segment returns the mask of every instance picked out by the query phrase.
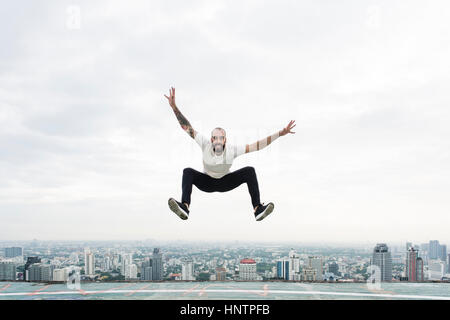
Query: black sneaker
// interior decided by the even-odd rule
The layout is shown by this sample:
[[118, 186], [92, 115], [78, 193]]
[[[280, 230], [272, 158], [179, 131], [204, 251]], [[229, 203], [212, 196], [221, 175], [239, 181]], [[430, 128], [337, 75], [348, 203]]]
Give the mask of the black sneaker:
[[271, 202], [266, 205], [262, 204], [261, 204], [257, 207], [255, 212], [254, 213], [256, 220], [256, 221], [260, 221], [264, 219], [266, 217], [272, 212], [274, 208], [274, 204]]
[[189, 211], [187, 207], [184, 203], [181, 203], [172, 198], [171, 197], [168, 201], [169, 208], [182, 219], [184, 220], [188, 219]]

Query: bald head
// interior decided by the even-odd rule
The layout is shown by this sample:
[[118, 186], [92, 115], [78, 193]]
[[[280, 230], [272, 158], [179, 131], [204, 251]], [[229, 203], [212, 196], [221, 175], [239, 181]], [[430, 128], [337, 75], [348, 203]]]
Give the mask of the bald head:
[[217, 137], [217, 135], [221, 135], [226, 136], [226, 133], [224, 129], [220, 127], [217, 127], [212, 130], [211, 135], [212, 137], [216, 135]]

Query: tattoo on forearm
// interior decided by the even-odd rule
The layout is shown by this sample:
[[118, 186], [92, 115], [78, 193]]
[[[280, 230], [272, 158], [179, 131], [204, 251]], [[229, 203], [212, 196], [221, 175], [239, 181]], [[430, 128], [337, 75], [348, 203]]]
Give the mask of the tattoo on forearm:
[[263, 139], [259, 140], [255, 143], [248, 145], [247, 143], [246, 148], [246, 153], [256, 151], [258, 151], [264, 148], [270, 144], [276, 139], [279, 137], [279, 132], [276, 133]]
[[173, 110], [182, 128], [193, 138], [194, 138], [194, 130], [192, 127], [190, 123], [185, 117], [179, 110], [177, 107], [174, 107]]

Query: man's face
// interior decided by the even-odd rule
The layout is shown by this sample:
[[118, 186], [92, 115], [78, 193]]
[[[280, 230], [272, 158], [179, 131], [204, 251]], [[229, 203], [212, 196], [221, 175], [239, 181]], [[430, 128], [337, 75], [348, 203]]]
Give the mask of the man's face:
[[223, 131], [219, 129], [214, 129], [212, 133], [211, 140], [211, 141], [213, 145], [213, 149], [216, 155], [221, 155], [224, 150], [226, 141], [226, 139], [225, 135]]

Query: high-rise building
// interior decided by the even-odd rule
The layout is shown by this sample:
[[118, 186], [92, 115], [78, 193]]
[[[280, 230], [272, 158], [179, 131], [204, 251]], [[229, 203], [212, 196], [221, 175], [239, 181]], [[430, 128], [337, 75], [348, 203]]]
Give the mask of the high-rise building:
[[381, 274], [380, 280], [383, 281], [388, 281], [386, 282], [392, 281], [392, 258], [387, 245], [384, 243], [378, 243], [375, 247], [373, 252], [372, 261], [372, 265], [377, 266], [380, 270], [380, 276]]
[[125, 279], [137, 279], [137, 266], [134, 264], [127, 264], [125, 270]]
[[414, 245], [410, 242], [406, 242], [406, 252], [410, 251], [408, 250]]
[[104, 259], [103, 264], [103, 268], [102, 268], [104, 272], [110, 271], [112, 266], [112, 262], [110, 256], [105, 256]]
[[52, 281], [53, 279], [53, 271], [55, 267], [51, 265], [40, 263], [33, 263], [29, 268], [29, 281]]
[[226, 269], [222, 267], [217, 267], [216, 270], [216, 281], [225, 281], [226, 279]]
[[408, 281], [416, 281], [417, 254], [417, 251], [413, 248], [409, 248], [407, 252], [406, 265], [406, 276], [408, 279]]
[[407, 253], [406, 264], [406, 276], [408, 279], [408, 281], [422, 281], [423, 279], [423, 263], [422, 259], [418, 257], [418, 250], [417, 250], [412, 247]]
[[446, 262], [447, 254], [447, 249], [446, 245], [440, 245], [439, 255], [439, 259], [443, 260], [442, 261]]
[[193, 260], [189, 258], [185, 260], [182, 265], [182, 280], [195, 280], [194, 273]]
[[309, 265], [307, 265], [311, 268], [314, 268], [316, 271], [316, 280], [318, 281], [322, 281], [323, 279], [323, 266], [322, 257], [320, 256], [310, 256], [309, 259]]
[[95, 273], [95, 257], [93, 253], [91, 252], [86, 252], [85, 255], [85, 275], [89, 275], [87, 276], [94, 275]]
[[450, 253], [448, 254], [447, 263], [447, 273], [450, 273]]
[[23, 249], [20, 247], [8, 247], [6, 248], [5, 249], [5, 258], [12, 258], [16, 257], [24, 255], [23, 254]]
[[256, 267], [256, 261], [252, 259], [243, 259], [240, 261], [239, 268], [239, 278], [240, 280], [249, 281], [256, 280], [257, 276]]
[[289, 259], [279, 259], [277, 262], [277, 278], [287, 280], [289, 280]]
[[299, 257], [292, 248], [289, 253], [289, 269], [290, 267], [289, 274], [289, 280], [297, 280], [300, 270], [300, 261]]
[[142, 262], [141, 271], [141, 280], [153, 280], [152, 275], [153, 274], [152, 269], [152, 259]]
[[41, 280], [39, 281], [52, 281], [53, 279], [53, 272], [55, 268], [55, 265], [46, 264], [41, 266]]
[[333, 262], [329, 264], [328, 267], [329, 272], [335, 274], [333, 275], [338, 276], [340, 275], [339, 272], [339, 265], [335, 262]]
[[31, 265], [28, 270], [28, 280], [31, 281], [40, 281], [41, 277], [40, 271], [41, 273], [40, 263], [35, 263]]
[[119, 262], [120, 258], [119, 255], [115, 254], [114, 253], [112, 260], [112, 268], [115, 269], [119, 268], [120, 263]]
[[162, 280], [163, 278], [163, 271], [162, 254], [159, 248], [154, 248], [152, 259], [152, 276], [153, 280]]
[[24, 269], [25, 274], [24, 275], [24, 279], [27, 281], [31, 281], [29, 278], [29, 270], [30, 266], [31, 266], [36, 263], [40, 263], [41, 261], [41, 259], [39, 257], [35, 256], [30, 256], [32, 257], [28, 257]]
[[417, 273], [416, 271], [417, 277], [417, 281], [421, 282], [424, 281], [424, 266], [423, 259], [420, 257], [418, 257], [416, 261], [417, 261]]
[[16, 273], [17, 267], [15, 263], [11, 262], [0, 262], [0, 280], [6, 280], [15, 281], [16, 279]]
[[128, 265], [132, 264], [133, 260], [132, 258], [132, 254], [122, 254], [121, 257], [121, 262], [120, 273], [125, 276], [126, 270]]
[[438, 240], [430, 240], [429, 243], [429, 250], [428, 255], [429, 259], [438, 259], [440, 255], [440, 245]]

